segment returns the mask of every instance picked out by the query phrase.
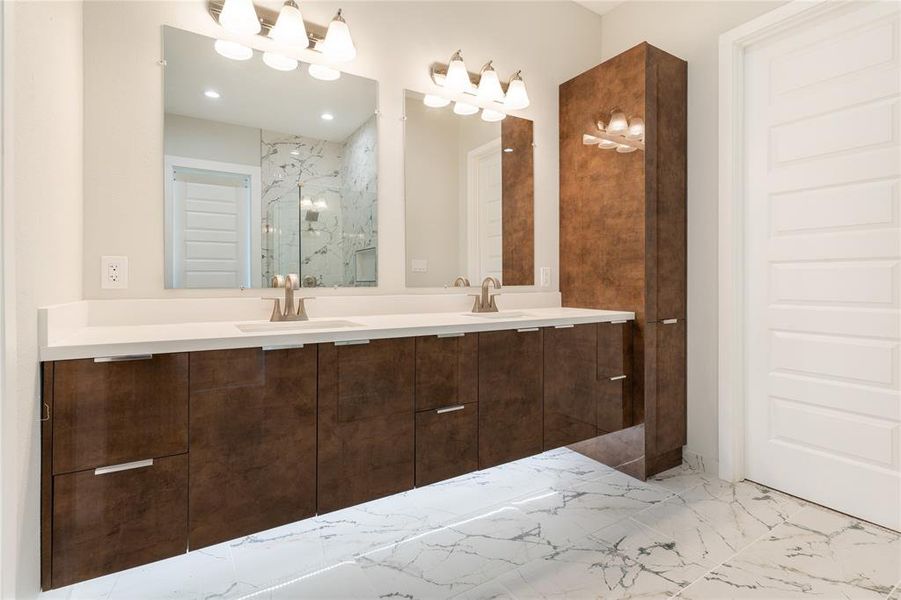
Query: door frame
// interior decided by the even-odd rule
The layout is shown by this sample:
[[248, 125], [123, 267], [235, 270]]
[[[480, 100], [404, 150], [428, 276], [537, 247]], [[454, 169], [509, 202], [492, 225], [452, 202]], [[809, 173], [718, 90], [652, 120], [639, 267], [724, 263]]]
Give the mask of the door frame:
[[739, 481], [745, 478], [747, 376], [745, 351], [746, 347], [747, 309], [744, 302], [746, 287], [746, 232], [747, 216], [744, 192], [744, 56], [748, 47], [832, 11], [844, 8], [853, 0], [794, 0], [789, 3], [722, 34], [719, 39], [719, 91], [718, 241], [718, 476], [727, 481]]
[[502, 143], [501, 136], [467, 152], [467, 171], [466, 175], [467, 183], [466, 210], [466, 266], [470, 277], [474, 281], [481, 280], [482, 276], [480, 265], [480, 238], [479, 233], [480, 211], [478, 199], [478, 162], [482, 157], [501, 152]]

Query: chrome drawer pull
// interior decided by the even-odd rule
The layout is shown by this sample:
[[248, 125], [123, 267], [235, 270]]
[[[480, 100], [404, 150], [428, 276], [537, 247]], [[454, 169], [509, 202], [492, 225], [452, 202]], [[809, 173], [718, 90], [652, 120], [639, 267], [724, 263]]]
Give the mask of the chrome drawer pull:
[[535, 327], [536, 328], [523, 328], [517, 329], [517, 332], [523, 333], [530, 332], [535, 332], [539, 331], [539, 328]]
[[620, 375], [618, 376], [610, 377], [609, 380], [612, 381], [622, 380], [627, 378], [627, 376], [625, 375]]
[[563, 329], [574, 328], [574, 324], [562, 324], [560, 325], [555, 325], [554, 328], [557, 329]]
[[334, 346], [341, 346], [362, 345], [369, 344], [371, 340], [365, 339], [361, 340], [356, 340], [338, 341], [334, 342]]
[[138, 354], [134, 355], [127, 355], [103, 357], [96, 357], [92, 360], [96, 363], [102, 363], [121, 362], [145, 360], [149, 360], [153, 358], [153, 354]]
[[672, 318], [668, 319], [663, 319], [660, 323], [667, 325], [671, 324], [675, 324], [679, 321], [678, 320], [677, 318]]
[[100, 475], [135, 469], [152, 466], [154, 461], [151, 459], [137, 461], [95, 468], [94, 473], [96, 475]]
[[442, 414], [459, 411], [465, 409], [465, 405], [456, 405], [458, 406], [453, 406], [437, 409], [436, 412], [438, 414]]
[[443, 334], [437, 334], [436, 338], [453, 338], [464, 337], [466, 333], [447, 333]]
[[262, 349], [264, 352], [280, 350], [300, 349], [304, 348], [304, 344], [296, 344], [292, 345], [288, 344], [289, 345], [275, 345], [263, 346]]
[[610, 323], [615, 325], [618, 324], [624, 324], [628, 322], [627, 320], [619, 320], [615, 321], [611, 321]]

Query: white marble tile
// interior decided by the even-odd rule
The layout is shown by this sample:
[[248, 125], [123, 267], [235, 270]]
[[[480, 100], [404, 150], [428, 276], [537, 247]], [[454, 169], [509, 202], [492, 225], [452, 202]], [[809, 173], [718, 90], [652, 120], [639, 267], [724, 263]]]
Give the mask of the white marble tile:
[[76, 584], [43, 592], [39, 596], [41, 600], [102, 600], [109, 598], [119, 577], [119, 572], [104, 576]]
[[319, 533], [320, 524], [317, 519], [308, 519], [228, 542], [229, 547], [237, 579], [258, 588], [266, 587], [322, 568], [326, 566]]
[[691, 468], [687, 463], [682, 463], [681, 465], [658, 474], [648, 479], [651, 483], [662, 486], [676, 493], [682, 492], [699, 485], [714, 481], [719, 481], [718, 478], [711, 474]]
[[900, 580], [893, 590], [889, 595], [887, 600], [901, 600], [901, 582]]
[[901, 575], [901, 537], [897, 534], [818, 507], [810, 506], [799, 512], [767, 535], [683, 591], [684, 598], [845, 598], [886, 598]]
[[456, 600], [518, 600], [511, 591], [498, 582], [500, 580], [494, 580], [459, 594], [452, 597]]
[[360, 567], [353, 561], [342, 561], [280, 583], [256, 590], [240, 598], [240, 600], [296, 600], [300, 599], [317, 600], [364, 600], [374, 598], [375, 593]]
[[358, 560], [380, 596], [412, 598], [443, 598], [455, 595], [484, 584], [505, 572], [551, 552], [553, 548], [542, 538], [540, 525], [515, 508], [506, 506], [462, 520], [391, 546], [361, 556]]

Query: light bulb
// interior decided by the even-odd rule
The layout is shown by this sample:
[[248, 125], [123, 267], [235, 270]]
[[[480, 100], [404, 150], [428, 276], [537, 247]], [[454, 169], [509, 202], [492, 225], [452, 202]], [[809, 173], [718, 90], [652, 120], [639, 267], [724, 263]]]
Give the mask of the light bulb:
[[234, 60], [245, 60], [250, 59], [253, 55], [253, 49], [236, 42], [224, 40], [216, 40], [214, 44], [215, 51], [222, 56]]
[[645, 132], [643, 120], [639, 117], [633, 117], [629, 123], [627, 138], [632, 139], [639, 139], [643, 138]]
[[614, 109], [612, 113], [606, 130], [608, 134], [618, 135], [622, 135], [628, 130], [628, 123], [625, 115], [620, 109]]
[[341, 76], [341, 71], [325, 65], [317, 64], [310, 64], [308, 67], [308, 74], [315, 79], [325, 81], [333, 81], [339, 79]]
[[620, 145], [616, 142], [612, 141], [601, 138], [598, 143], [598, 147], [602, 149], [612, 149], [617, 147]]
[[253, 0], [226, 0], [219, 15], [219, 23], [225, 30], [235, 34], [250, 35], [259, 33], [261, 29], [261, 25], [253, 4]]
[[313, 204], [312, 200], [308, 197], [303, 197], [300, 204], [302, 208], [312, 208]]
[[502, 112], [491, 109], [482, 109], [481, 120], [488, 122], [497, 122], [501, 121], [506, 118], [506, 114]]
[[280, 11], [275, 24], [269, 33], [269, 37], [273, 40], [281, 44], [297, 49], [307, 48], [309, 45], [309, 40], [300, 9], [294, 0], [286, 0]]
[[458, 101], [454, 103], [453, 113], [464, 116], [472, 115], [480, 111], [477, 106], [463, 102]]
[[447, 72], [444, 83], [445, 88], [454, 93], [460, 93], [468, 90], [471, 86], [471, 81], [460, 51], [459, 49], [451, 58], [449, 63]]
[[637, 150], [635, 147], [622, 144], [618, 144], [616, 150], [619, 153], [629, 153], [633, 152]]
[[504, 105], [507, 110], [518, 110], [523, 109], [529, 106], [530, 102], [524, 81], [521, 76], [521, 72], [517, 71], [510, 80], [506, 94], [504, 98]]
[[264, 52], [262, 59], [266, 65], [276, 70], [283, 71], [291, 71], [297, 68], [298, 64], [297, 60], [275, 52]]
[[324, 40], [322, 46], [322, 52], [329, 60], [337, 62], [344, 62], [353, 60], [356, 56], [356, 50], [352, 40], [348, 26], [342, 15], [341, 9], [339, 9], [336, 15], [330, 23]]
[[481, 72], [478, 88], [477, 95], [481, 101], [486, 102], [501, 101], [504, 97], [504, 93], [497, 74], [490, 60], [483, 68]]
[[450, 104], [450, 100], [439, 96], [430, 94], [426, 94], [423, 99], [423, 102], [425, 106], [433, 108], [442, 108], [447, 106]]

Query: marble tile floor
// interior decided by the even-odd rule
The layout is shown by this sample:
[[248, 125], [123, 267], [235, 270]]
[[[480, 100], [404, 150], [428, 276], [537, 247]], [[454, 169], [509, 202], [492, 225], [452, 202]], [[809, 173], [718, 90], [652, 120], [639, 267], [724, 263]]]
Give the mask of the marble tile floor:
[[464, 598], [471, 599], [604, 598], [758, 599], [821, 598], [901, 600], [901, 535], [747, 482], [732, 485], [684, 465], [643, 483], [564, 448], [522, 460], [310, 519], [41, 595], [41, 599], [273, 599]]

